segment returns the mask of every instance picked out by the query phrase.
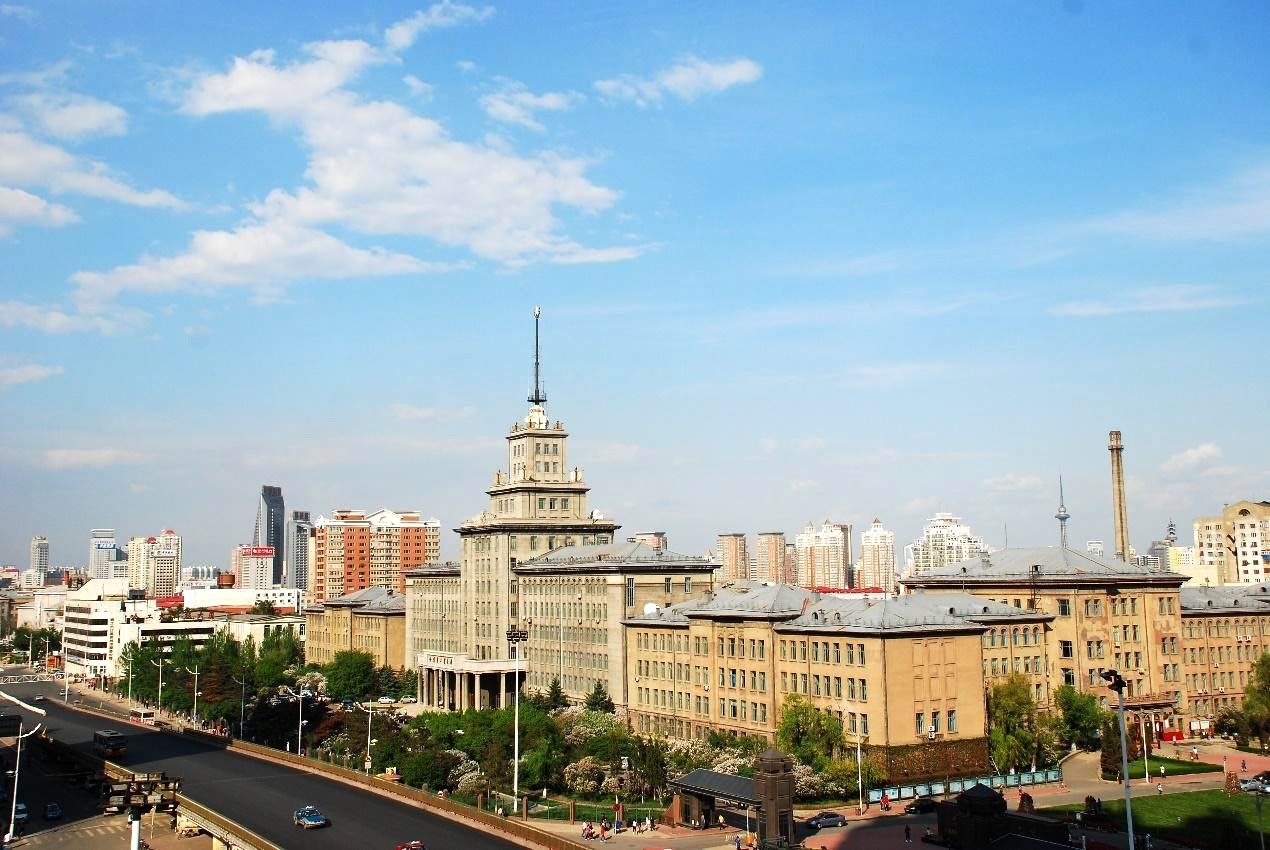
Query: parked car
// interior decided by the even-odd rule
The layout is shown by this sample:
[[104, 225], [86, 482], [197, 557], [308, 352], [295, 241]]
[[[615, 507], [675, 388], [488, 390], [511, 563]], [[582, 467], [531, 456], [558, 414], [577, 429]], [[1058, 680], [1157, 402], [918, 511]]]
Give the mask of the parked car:
[[18, 801], [15, 805], [13, 815], [13, 824], [25, 824], [29, 818], [27, 804]]
[[402, 696], [399, 701], [404, 704], [413, 704], [417, 702], [417, 700], [414, 696], [409, 695], [405, 696]]
[[930, 797], [920, 797], [907, 804], [904, 808], [905, 812], [911, 814], [919, 814], [936, 811], [937, 806], [936, 801]]
[[57, 820], [62, 818], [64, 813], [62, 808], [58, 802], [50, 802], [45, 805], [44, 812], [44, 820]]
[[381, 704], [393, 704], [397, 701], [393, 697], [385, 695], [378, 698], [377, 702]]
[[1260, 779], [1255, 778], [1247, 778], [1239, 780], [1239, 786], [1241, 791], [1250, 792], [1261, 792], [1267, 790], [1267, 784]]
[[293, 824], [304, 829], [317, 828], [329, 826], [329, 821], [316, 807], [310, 806], [306, 806], [294, 812], [293, 817]]
[[818, 829], [829, 827], [840, 827], [846, 825], [846, 818], [842, 815], [835, 812], [823, 811], [806, 820], [806, 825], [813, 829]]

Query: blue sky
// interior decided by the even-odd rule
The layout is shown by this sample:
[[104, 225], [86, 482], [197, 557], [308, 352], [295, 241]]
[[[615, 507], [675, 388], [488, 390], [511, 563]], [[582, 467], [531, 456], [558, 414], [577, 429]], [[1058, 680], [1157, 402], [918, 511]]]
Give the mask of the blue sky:
[[1064, 474], [1073, 539], [1111, 538], [1106, 431], [1125, 432], [1132, 542], [1144, 549], [1172, 516], [1182, 524], [1237, 498], [1265, 498], [1270, 472], [1264, 331], [1270, 251], [1270, 13], [1263, 4], [1104, 4], [1068, 2], [957, 4], [598, 3], [485, 5], [366, 2], [279, 10], [275, 4], [0, 3], [0, 547], [0, 563], [25, 564], [31, 534], [49, 535], [54, 564], [83, 563], [90, 527], [116, 527], [121, 538], [172, 527], [184, 534], [187, 563], [227, 564], [230, 547], [249, 538], [259, 484], [281, 483], [290, 508], [418, 508], [451, 528], [482, 508], [508, 425], [525, 411], [534, 304], [542, 304], [549, 413], [565, 421], [597, 506], [632, 531], [664, 528], [679, 551], [705, 551], [719, 531], [797, 530], [806, 520], [883, 521], [906, 543], [935, 509], [956, 512], [997, 546], [1054, 543], [1057, 475]]

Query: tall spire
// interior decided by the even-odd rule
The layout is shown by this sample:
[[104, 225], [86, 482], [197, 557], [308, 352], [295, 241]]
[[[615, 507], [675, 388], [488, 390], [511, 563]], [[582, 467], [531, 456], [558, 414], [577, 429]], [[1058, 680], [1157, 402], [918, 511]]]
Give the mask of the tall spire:
[[541, 306], [535, 306], [534, 311], [535, 324], [534, 357], [534, 372], [532, 393], [527, 400], [531, 404], [542, 407], [547, 400], [542, 384], [539, 339], [539, 322], [541, 314]]
[[1064, 501], [1062, 476], [1060, 474], [1059, 478], [1060, 496], [1058, 510], [1054, 517], [1059, 521], [1060, 529], [1060, 548], [1064, 550], [1068, 549], [1067, 521], [1071, 518], [1065, 506]]

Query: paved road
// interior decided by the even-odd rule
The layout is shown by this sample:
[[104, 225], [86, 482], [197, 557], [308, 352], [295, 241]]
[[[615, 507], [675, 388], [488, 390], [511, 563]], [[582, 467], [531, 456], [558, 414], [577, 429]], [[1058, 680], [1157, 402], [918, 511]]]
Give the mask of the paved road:
[[[92, 732], [111, 725], [129, 736], [129, 750], [120, 763], [138, 772], [164, 771], [183, 780], [182, 793], [238, 822], [281, 847], [309, 850], [346, 850], [350, 848], [391, 848], [400, 840], [419, 839], [429, 847], [471, 850], [509, 850], [517, 845], [435, 815], [408, 804], [375, 795], [312, 774], [264, 762], [179, 737], [112, 722], [61, 706], [61, 690], [50, 684], [7, 685], [3, 690], [28, 702], [37, 692], [47, 695], [47, 701], [37, 704], [49, 712], [45, 722], [53, 737], [84, 751], [91, 750]], [[301, 832], [291, 824], [291, 812], [305, 804], [317, 805], [332, 821], [330, 828]], [[19, 794], [27, 799], [27, 775], [24, 769]], [[49, 792], [41, 792], [27, 802], [33, 809]]]

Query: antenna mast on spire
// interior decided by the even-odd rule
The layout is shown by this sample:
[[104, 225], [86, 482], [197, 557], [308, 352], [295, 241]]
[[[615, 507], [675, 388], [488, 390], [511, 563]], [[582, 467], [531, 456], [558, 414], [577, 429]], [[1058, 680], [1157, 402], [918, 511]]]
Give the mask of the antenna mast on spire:
[[532, 393], [527, 400], [533, 405], [542, 406], [548, 400], [542, 387], [541, 376], [539, 332], [539, 322], [541, 314], [541, 306], [535, 306], [534, 311], [535, 324], [534, 361], [534, 372]]
[[1062, 475], [1059, 476], [1060, 496], [1058, 510], [1054, 517], [1059, 521], [1060, 527], [1060, 546], [1061, 550], [1065, 550], [1069, 548], [1068, 543], [1067, 522], [1071, 518], [1064, 503]]

